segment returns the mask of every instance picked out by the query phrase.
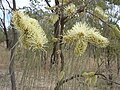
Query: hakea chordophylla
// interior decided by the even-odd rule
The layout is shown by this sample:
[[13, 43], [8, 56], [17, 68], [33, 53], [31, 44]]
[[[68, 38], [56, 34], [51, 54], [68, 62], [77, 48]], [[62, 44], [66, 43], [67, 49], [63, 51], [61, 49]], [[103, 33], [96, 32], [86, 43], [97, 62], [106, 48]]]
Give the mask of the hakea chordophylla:
[[103, 10], [101, 7], [97, 6], [96, 5], [95, 11], [95, 15], [102, 19], [104, 21], [108, 21], [108, 17], [109, 17]]
[[89, 86], [95, 86], [97, 82], [97, 75], [95, 75], [95, 72], [88, 72], [90, 73], [85, 72], [81, 75], [85, 78], [85, 83]]
[[87, 33], [89, 29], [88, 25], [85, 23], [83, 23], [79, 22], [81, 23], [77, 22], [72, 28], [72, 29], [67, 31], [66, 35], [64, 36], [63, 41], [67, 43], [72, 43], [77, 41], [82, 38], [85, 38], [87, 35]]
[[96, 31], [96, 28], [93, 28], [89, 30], [87, 37], [88, 42], [90, 42], [90, 43], [95, 45], [99, 47], [106, 47], [109, 43], [108, 39], [104, 37], [99, 33], [101, 32]]
[[65, 6], [65, 11], [64, 11], [66, 15], [70, 16], [74, 14], [76, 11], [76, 6], [72, 3], [70, 4], [66, 7]]
[[42, 49], [44, 47], [44, 43], [45, 45], [48, 41], [46, 37], [46, 34], [45, 33], [39, 24], [38, 21], [32, 18], [31, 18], [23, 13], [19, 11], [15, 11], [13, 14], [13, 18], [12, 19], [13, 23], [18, 30], [20, 31], [21, 35], [22, 35], [21, 40], [22, 45], [26, 48], [38, 49]]
[[78, 40], [76, 43], [75, 49], [74, 50], [75, 54], [80, 55], [81, 56], [85, 51], [87, 47], [88, 43], [87, 41], [82, 40]]
[[99, 47], [106, 47], [109, 43], [108, 39], [104, 37], [98, 32], [96, 28], [92, 27], [91, 28], [88, 24], [80, 22], [77, 22], [72, 28], [70, 31], [69, 29], [64, 37], [63, 35], [63, 42], [68, 43], [76, 43], [75, 52], [77, 55], [82, 55], [85, 51], [87, 47], [89, 41], [92, 45], [93, 44]]
[[58, 19], [59, 19], [59, 15], [55, 14], [51, 14], [53, 15], [50, 15], [49, 20], [50, 23], [55, 24]]

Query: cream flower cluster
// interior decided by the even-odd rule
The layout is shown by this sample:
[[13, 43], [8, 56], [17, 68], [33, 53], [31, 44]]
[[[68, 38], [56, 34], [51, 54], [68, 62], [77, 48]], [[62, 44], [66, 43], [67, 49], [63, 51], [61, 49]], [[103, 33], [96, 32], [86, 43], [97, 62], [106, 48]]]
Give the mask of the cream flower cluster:
[[49, 21], [50, 23], [55, 24], [55, 23], [59, 18], [60, 17], [56, 14], [52, 14], [51, 16], [50, 14]]
[[71, 43], [75, 42], [82, 38], [85, 38], [87, 35], [87, 33], [89, 29], [88, 25], [85, 23], [83, 23], [79, 22], [81, 23], [77, 22], [72, 28], [72, 29], [67, 31], [66, 35], [64, 37], [64, 42]]
[[76, 43], [75, 49], [74, 50], [75, 54], [80, 55], [81, 56], [86, 50], [88, 44], [89, 43], [83, 40], [78, 40]]
[[89, 86], [95, 86], [95, 85], [97, 82], [97, 75], [95, 75], [95, 72], [88, 72], [90, 73], [85, 72], [81, 75], [85, 78], [85, 83]]
[[103, 10], [101, 7], [97, 6], [96, 5], [95, 11], [95, 15], [102, 19], [102, 20], [107, 21], [108, 21], [108, 17], [109, 17]]
[[65, 8], [65, 9], [64, 13], [69, 16], [73, 15], [76, 11], [76, 6], [72, 3], [70, 4], [66, 7]]
[[94, 28], [89, 31], [87, 37], [89, 43], [90, 41], [90, 43], [95, 45], [99, 47], [106, 47], [109, 43], [108, 39], [104, 37], [97, 31], [96, 32], [96, 28]]
[[96, 28], [93, 27], [93, 28], [88, 25], [88, 24], [80, 22], [77, 22], [72, 28], [70, 31], [69, 29], [64, 37], [63, 35], [63, 42], [66, 43], [76, 43], [75, 50], [74, 50], [77, 55], [82, 55], [85, 51], [87, 47], [89, 41], [92, 45], [93, 44], [99, 47], [106, 47], [109, 43], [108, 39], [104, 37], [98, 32]]
[[21, 41], [22, 45], [26, 48], [31, 49], [29, 48], [36, 49], [41, 49], [44, 47], [44, 43], [45, 45], [48, 41], [46, 37], [46, 34], [45, 33], [39, 24], [38, 21], [32, 18], [31, 18], [23, 13], [19, 11], [15, 11], [13, 14], [13, 23], [15, 26], [20, 32], [22, 36]]

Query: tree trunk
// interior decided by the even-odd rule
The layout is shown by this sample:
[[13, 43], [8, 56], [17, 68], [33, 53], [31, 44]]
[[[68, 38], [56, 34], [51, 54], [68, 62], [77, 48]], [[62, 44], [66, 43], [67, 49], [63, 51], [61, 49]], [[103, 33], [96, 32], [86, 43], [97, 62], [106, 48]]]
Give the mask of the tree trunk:
[[[10, 59], [10, 63], [9, 70], [11, 82], [11, 86], [12, 90], [17, 90], [16, 87], [16, 80], [15, 75], [14, 62], [14, 56], [15, 46], [14, 46], [18, 40], [18, 36], [17, 32], [14, 28], [14, 25], [12, 24], [11, 23], [13, 35], [12, 46]], [[16, 2], [17, 1], [13, 0], [13, 8], [12, 8], [14, 12], [16, 9]]]
[[[59, 14], [59, 19], [54, 25], [55, 29], [54, 27], [54, 37], [59, 39], [61, 39], [56, 42], [54, 42], [54, 45], [52, 46], [54, 46], [52, 55], [51, 56], [51, 67], [53, 63], [54, 64], [58, 65], [60, 62], [61, 66], [60, 64], [60, 69], [62, 72], [64, 65], [64, 58], [62, 50], [62, 37], [59, 37], [63, 35], [64, 23], [64, 18], [62, 12], [62, 11], [61, 9], [61, 14]], [[55, 0], [56, 5], [60, 5], [59, 4], [58, 0]], [[57, 14], [57, 9], [56, 12]]]
[[111, 59], [110, 55], [111, 57], [110, 52], [110, 48], [108, 46], [107, 50], [108, 48], [107, 53], [107, 63], [108, 75], [108, 80], [110, 80], [106, 83], [110, 86], [109, 87], [108, 86], [109, 90], [111, 90], [113, 89], [113, 85], [112, 87], [113, 83], [111, 82], [113, 78], [111, 67], [111, 62], [112, 64]]
[[11, 50], [10, 63], [9, 70], [11, 82], [11, 86], [12, 90], [16, 90], [16, 81], [15, 76], [14, 63], [14, 52], [15, 48]]

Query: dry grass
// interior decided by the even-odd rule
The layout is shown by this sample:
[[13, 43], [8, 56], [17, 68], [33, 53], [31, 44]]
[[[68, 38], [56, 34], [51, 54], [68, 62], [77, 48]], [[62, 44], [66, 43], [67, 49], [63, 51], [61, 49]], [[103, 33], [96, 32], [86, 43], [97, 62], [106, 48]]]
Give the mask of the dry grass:
[[5, 45], [6, 44], [2, 43], [0, 45], [0, 69], [4, 69], [8, 67], [9, 63], [10, 53], [5, 47]]
[[[54, 68], [50, 71], [49, 72], [50, 68], [50, 53], [46, 61], [46, 65], [43, 64], [45, 64], [44, 60], [42, 63], [41, 60], [41, 56], [34, 58], [32, 57], [35, 55], [30, 53], [32, 52], [26, 52], [19, 49], [23, 52], [17, 51], [17, 54], [15, 55], [16, 61], [14, 62], [18, 63], [16, 65], [16, 77], [18, 90], [54, 90], [54, 88], [56, 84], [58, 81], [59, 74], [61, 74], [58, 71], [59, 66], [57, 69], [53, 67]], [[97, 69], [97, 61], [91, 57], [91, 59], [88, 55], [88, 53], [84, 53], [86, 54], [81, 57], [78, 57], [74, 56], [72, 50], [66, 50], [65, 52], [64, 50], [65, 62], [65, 67], [64, 71], [65, 71], [64, 79], [68, 78], [74, 75], [75, 74], [81, 74], [82, 71], [96, 71]], [[0, 86], [1, 89], [2, 87], [2, 90], [11, 90], [10, 87], [10, 80], [9, 75], [5, 75], [8, 74], [8, 70], [9, 62], [10, 52], [4, 48], [4, 44], [0, 46], [0, 51], [3, 51], [1, 52], [0, 53], [0, 74], [1, 76], [5, 76], [5, 78], [3, 78], [3, 86]], [[61, 86], [61, 90], [90, 90], [91, 88], [87, 87], [81, 83], [85, 81], [84, 80], [83, 78], [78, 78], [70, 81]], [[95, 87], [91, 89], [94, 90], [109, 90], [105, 80], [99, 79], [99, 80], [96, 87]], [[112, 71], [115, 76], [112, 77], [114, 77], [113, 79], [119, 83], [120, 77], [115, 74], [116, 72], [116, 62], [114, 62], [112, 67]], [[104, 71], [107, 75], [107, 71], [105, 67], [105, 62], [100, 69], [104, 74]], [[116, 85], [114, 85], [114, 90], [119, 90], [120, 87]], [[29, 62], [30, 65], [28, 65]], [[104, 59], [103, 61], [105, 61]], [[100, 61], [99, 63], [101, 63]], [[25, 62], [26, 64], [24, 64]], [[29, 66], [26, 66], [27, 65]]]

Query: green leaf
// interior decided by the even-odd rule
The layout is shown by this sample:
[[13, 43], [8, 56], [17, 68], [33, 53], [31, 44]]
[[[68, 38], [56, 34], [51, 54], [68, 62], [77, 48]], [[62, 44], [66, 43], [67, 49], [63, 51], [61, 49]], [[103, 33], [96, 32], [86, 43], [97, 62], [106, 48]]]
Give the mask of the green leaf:
[[116, 5], [120, 5], [120, 0], [108, 0], [109, 2], [115, 4]]
[[52, 10], [53, 10], [58, 6], [54, 6], [50, 7], [45, 7], [45, 9]]
[[85, 77], [85, 83], [89, 86], [95, 86], [95, 85], [97, 82], [97, 75], [96, 77], [95, 72], [88, 72], [90, 73], [85, 72], [81, 75], [84, 77]]
[[83, 77], [87, 77], [88, 75], [87, 71], [86, 73], [85, 71], [82, 75]]
[[95, 86], [95, 85], [97, 82], [97, 76], [95, 74], [91, 79], [91, 85], [94, 86]]
[[76, 55], [80, 55], [81, 56], [86, 50], [88, 43], [86, 41], [82, 40], [78, 40], [78, 42], [76, 44], [74, 51]]
[[65, 72], [63, 71], [61, 71], [59, 77], [58, 76], [59, 81], [63, 79], [65, 75]]
[[85, 81], [85, 82], [89, 87], [90, 79], [91, 78], [86, 78]]
[[104, 0], [101, 0], [96, 4], [101, 7], [105, 10], [107, 8], [106, 4]]
[[116, 25], [111, 24], [109, 25], [113, 28], [110, 28], [113, 30], [111, 30], [115, 36], [119, 37], [120, 39], [120, 31]]
[[107, 22], [109, 17], [104, 11], [102, 7], [98, 6], [96, 6], [95, 11], [95, 15], [104, 21]]

